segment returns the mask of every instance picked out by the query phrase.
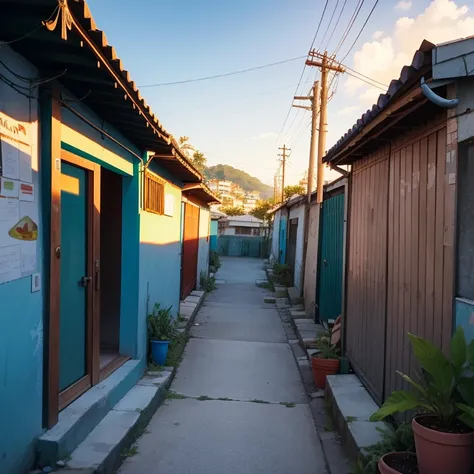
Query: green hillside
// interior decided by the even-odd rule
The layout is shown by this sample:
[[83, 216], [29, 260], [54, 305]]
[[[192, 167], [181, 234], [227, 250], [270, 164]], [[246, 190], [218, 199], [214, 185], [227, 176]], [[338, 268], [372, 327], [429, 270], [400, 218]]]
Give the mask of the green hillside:
[[241, 187], [246, 191], [258, 191], [263, 199], [267, 199], [273, 197], [273, 188], [270, 186], [265, 184], [258, 179], [241, 170], [235, 168], [229, 165], [224, 165], [220, 164], [214, 166], [206, 167], [204, 173], [207, 179], [215, 179], [228, 180], [233, 182]]

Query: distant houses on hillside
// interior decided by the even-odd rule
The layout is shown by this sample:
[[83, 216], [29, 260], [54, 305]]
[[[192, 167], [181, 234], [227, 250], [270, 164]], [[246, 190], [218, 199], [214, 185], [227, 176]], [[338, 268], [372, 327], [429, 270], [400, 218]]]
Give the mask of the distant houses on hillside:
[[247, 192], [243, 188], [231, 181], [225, 180], [213, 179], [208, 182], [209, 188], [220, 196], [223, 206], [241, 207], [248, 213], [255, 208], [260, 197], [260, 193], [256, 191]]

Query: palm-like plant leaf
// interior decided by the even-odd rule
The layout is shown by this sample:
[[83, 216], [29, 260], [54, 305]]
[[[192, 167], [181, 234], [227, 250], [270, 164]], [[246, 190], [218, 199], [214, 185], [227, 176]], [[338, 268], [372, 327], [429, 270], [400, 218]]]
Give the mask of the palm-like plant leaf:
[[462, 422], [471, 428], [474, 429], [474, 408], [465, 404], [461, 403], [457, 403], [457, 407], [462, 413], [458, 417]]
[[398, 412], [402, 412], [419, 408], [424, 405], [423, 401], [414, 393], [403, 391], [394, 391], [380, 408], [370, 417], [370, 421], [380, 421], [393, 414]]

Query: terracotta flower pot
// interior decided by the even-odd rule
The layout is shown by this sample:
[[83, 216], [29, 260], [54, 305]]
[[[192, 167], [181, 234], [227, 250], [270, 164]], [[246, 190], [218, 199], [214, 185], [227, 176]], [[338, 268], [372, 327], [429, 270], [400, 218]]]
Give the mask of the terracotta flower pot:
[[337, 374], [339, 371], [340, 362], [339, 359], [326, 359], [320, 358], [316, 356], [311, 357], [313, 375], [316, 386], [321, 389], [325, 389], [326, 380], [326, 376], [329, 375]]
[[388, 474], [411, 473], [415, 474], [418, 473], [417, 463], [417, 459], [416, 454], [407, 452], [393, 452], [385, 455], [380, 458], [378, 463], [378, 467], [381, 474]]
[[464, 474], [471, 474], [474, 466], [474, 432], [456, 433], [442, 432], [431, 428], [425, 425], [430, 425], [430, 420], [437, 420], [434, 416], [420, 415], [411, 420], [415, 438], [415, 442], [420, 474], [445, 474], [449, 473]]

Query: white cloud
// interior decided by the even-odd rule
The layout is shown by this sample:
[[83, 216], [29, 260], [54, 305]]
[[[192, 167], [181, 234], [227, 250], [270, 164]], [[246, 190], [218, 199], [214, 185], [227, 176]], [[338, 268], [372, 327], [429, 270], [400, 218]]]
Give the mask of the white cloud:
[[412, 2], [408, 0], [401, 0], [395, 5], [395, 9], [406, 11], [408, 11], [412, 6]]
[[337, 115], [341, 116], [342, 115], [349, 115], [353, 114], [357, 111], [360, 110], [360, 106], [356, 105], [351, 105], [353, 106], [347, 106], [342, 108], [337, 111]]
[[380, 30], [378, 30], [373, 33], [372, 38], [376, 40], [381, 38], [383, 36], [384, 32]]
[[274, 132], [267, 132], [256, 135], [250, 139], [254, 140], [262, 140], [273, 139], [278, 137], [278, 134]]
[[[353, 57], [353, 65], [354, 69], [376, 80], [388, 85], [392, 79], [398, 78], [402, 67], [411, 63], [414, 53], [424, 39], [436, 44], [471, 35], [474, 30], [474, 16], [468, 15], [468, 7], [461, 5], [452, 0], [433, 0], [427, 8], [420, 14], [414, 17], [401, 17], [395, 22], [392, 33], [363, 44]], [[346, 91], [351, 97], [357, 92], [361, 105], [368, 106], [375, 102], [381, 90], [368, 86], [359, 80], [349, 76], [346, 81]]]

